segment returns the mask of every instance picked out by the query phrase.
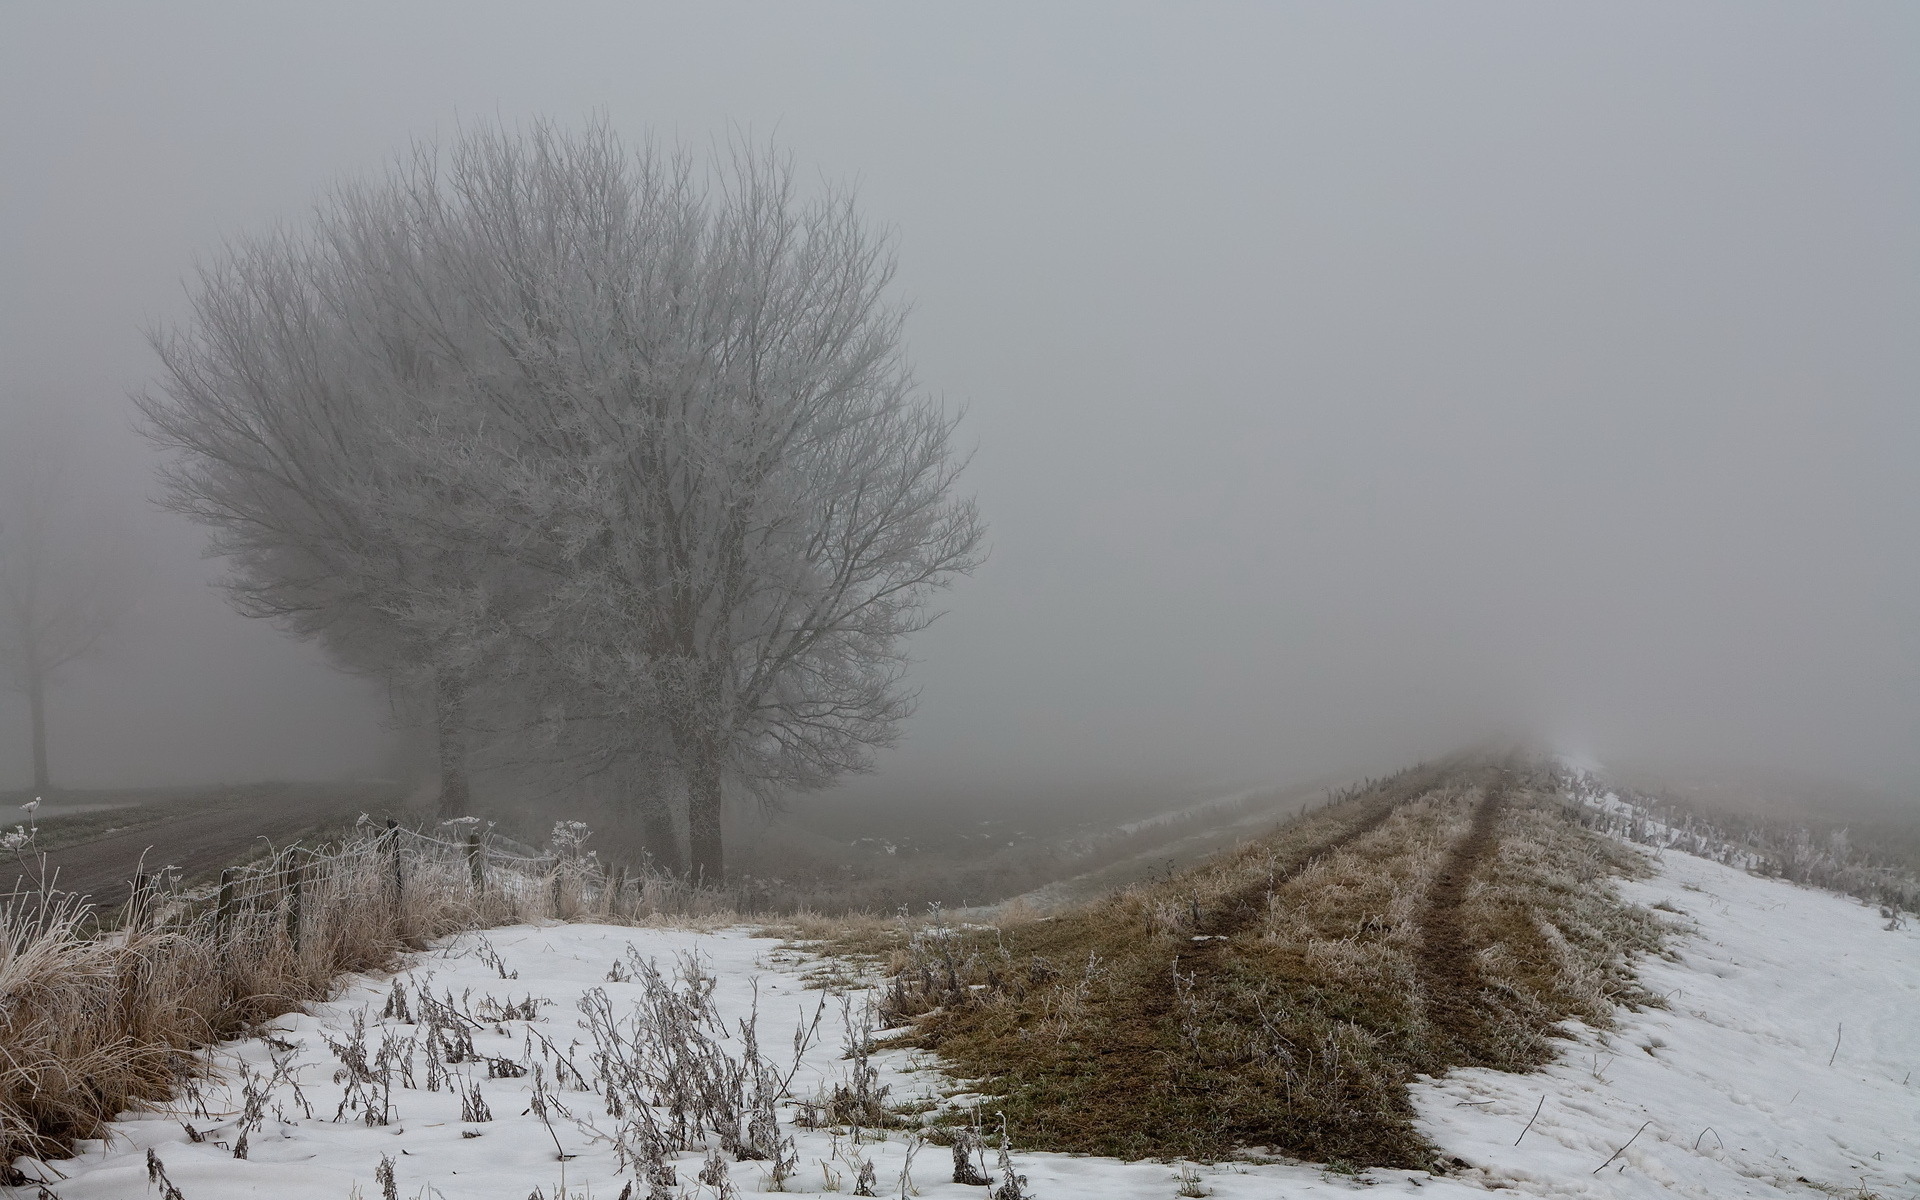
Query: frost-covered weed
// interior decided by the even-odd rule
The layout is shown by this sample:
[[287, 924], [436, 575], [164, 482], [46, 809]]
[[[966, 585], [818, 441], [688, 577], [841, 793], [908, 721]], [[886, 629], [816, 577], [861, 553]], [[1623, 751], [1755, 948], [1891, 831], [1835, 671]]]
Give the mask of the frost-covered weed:
[[[533, 858], [496, 851], [483, 839], [464, 843], [370, 822], [343, 843], [321, 850], [302, 846], [229, 873], [221, 887], [148, 887], [117, 916], [118, 928], [102, 937], [103, 916], [73, 897], [54, 893], [16, 897], [0, 911], [0, 1119], [0, 1165], [23, 1155], [57, 1156], [77, 1137], [96, 1137], [113, 1114], [176, 1093], [201, 1066], [191, 1051], [327, 995], [341, 973], [382, 969], [400, 952], [457, 931], [561, 916], [644, 923], [668, 912], [727, 913], [737, 894], [640, 872], [609, 878], [590, 853], [580, 853], [584, 830], [561, 829], [559, 853]], [[406, 1010], [407, 996], [390, 996], [386, 1020], [421, 1019], [429, 1090], [451, 1086], [444, 1067], [473, 1059], [469, 1017]], [[369, 1087], [396, 1068], [405, 1087], [412, 1056], [377, 1062], [378, 1049], [362, 1048], [369, 1061], [341, 1063], [360, 1090], [352, 1109], [377, 1121], [383, 1108]], [[492, 961], [505, 979], [513, 973], [495, 954]], [[491, 1074], [513, 1073], [496, 1059]]]

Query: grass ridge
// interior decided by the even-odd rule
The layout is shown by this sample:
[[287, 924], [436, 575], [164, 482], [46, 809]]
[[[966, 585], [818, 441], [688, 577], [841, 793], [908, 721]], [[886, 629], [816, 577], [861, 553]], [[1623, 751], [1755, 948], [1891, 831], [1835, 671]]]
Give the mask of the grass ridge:
[[1559, 780], [1545, 764], [1472, 755], [1405, 771], [1187, 872], [1046, 919], [1009, 921], [996, 928], [930, 928], [896, 951], [887, 1015], [912, 1027], [895, 1041], [934, 1051], [961, 1084], [1007, 1116], [1016, 1140], [1029, 1149], [1210, 1160], [1254, 1151], [1349, 1166], [1443, 1168], [1438, 1152], [1417, 1130], [1405, 1087], [1414, 1077], [1468, 1064], [1524, 1070], [1546, 1060], [1563, 1019], [1606, 1025], [1618, 1000], [1644, 1001], [1633, 987], [1627, 955], [1658, 946], [1658, 920], [1621, 902], [1606, 880], [1645, 871], [1638, 855], [1568, 819]]

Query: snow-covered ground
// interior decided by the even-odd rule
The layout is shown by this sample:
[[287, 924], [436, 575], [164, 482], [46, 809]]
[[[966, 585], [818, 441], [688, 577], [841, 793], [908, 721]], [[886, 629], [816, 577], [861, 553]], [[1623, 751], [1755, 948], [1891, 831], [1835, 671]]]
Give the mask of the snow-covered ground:
[[[1582, 1029], [1557, 1063], [1535, 1076], [1464, 1070], [1414, 1090], [1433, 1139], [1481, 1168], [1481, 1177], [1543, 1196], [1920, 1196], [1920, 932], [1855, 901], [1668, 850], [1654, 879], [1623, 885], [1630, 900], [1677, 909], [1689, 932], [1673, 940], [1674, 956], [1640, 963], [1642, 984], [1667, 1000], [1667, 1009], [1625, 1014], [1610, 1034]], [[1599, 1173], [1595, 1169], [1629, 1139], [1633, 1143]]]
[[[1298, 1165], [1132, 1163], [1040, 1153], [1014, 1156], [1036, 1200], [1172, 1200], [1189, 1170], [1219, 1200], [1329, 1196], [1370, 1188], [1374, 1195], [1485, 1196], [1489, 1188], [1542, 1196], [1920, 1196], [1920, 934], [1853, 902], [1668, 851], [1654, 880], [1626, 885], [1634, 900], [1681, 910], [1674, 958], [1645, 962], [1641, 978], [1669, 1007], [1626, 1015], [1610, 1034], [1577, 1029], [1559, 1063], [1536, 1076], [1467, 1071], [1415, 1087], [1421, 1117], [1434, 1140], [1475, 1167], [1448, 1177], [1376, 1170], [1357, 1180]], [[19, 1167], [46, 1177], [59, 1200], [122, 1200], [161, 1193], [147, 1181], [150, 1147], [185, 1200], [334, 1200], [383, 1194], [375, 1172], [389, 1159], [398, 1197], [519, 1200], [532, 1194], [616, 1200], [625, 1184], [610, 1135], [618, 1126], [594, 1091], [554, 1085], [545, 1121], [532, 1105], [536, 1075], [489, 1079], [486, 1058], [547, 1063], [563, 1052], [593, 1074], [579, 999], [599, 987], [617, 1015], [638, 999], [642, 987], [616, 968], [632, 951], [669, 969], [680, 956], [698, 954], [716, 979], [715, 1006], [730, 1023], [748, 1017], [758, 996], [758, 1032], [769, 1059], [791, 1058], [791, 1033], [812, 1019], [824, 993], [805, 987], [806, 960], [744, 930], [708, 933], [559, 924], [467, 935], [414, 959], [399, 980], [416, 998], [421, 982], [477, 1015], [536, 999], [534, 1018], [481, 1019], [471, 1059], [452, 1068], [462, 1085], [477, 1085], [493, 1119], [464, 1122], [459, 1094], [425, 1090], [426, 1063], [413, 1059], [416, 1088], [394, 1084], [388, 1125], [350, 1111], [333, 1120], [347, 1089], [333, 1043], [349, 1043], [356, 1018], [365, 1021], [367, 1051], [418, 1039], [421, 1027], [383, 1016], [394, 978], [350, 978], [335, 1002], [275, 1021], [272, 1037], [229, 1044], [217, 1052], [224, 1080], [173, 1112], [124, 1115], [109, 1142], [87, 1144], [77, 1159]], [[853, 1148], [846, 1137], [789, 1126], [800, 1164], [782, 1191], [853, 1193], [857, 1155], [874, 1163], [879, 1195], [901, 1195], [909, 1139], [897, 1132]], [[802, 1098], [847, 1077], [838, 1002], [828, 1003], [820, 1036], [800, 1059], [792, 1091]], [[304, 1092], [305, 1105], [283, 1084], [265, 1107], [244, 1161], [233, 1156], [242, 1110], [240, 1072], [271, 1073], [275, 1056]], [[950, 1152], [929, 1144], [912, 1161], [909, 1193], [939, 1200], [985, 1200], [986, 1189], [950, 1183]], [[875, 1058], [896, 1098], [938, 1091], [944, 1080], [900, 1051]], [[688, 1200], [719, 1200], [720, 1189], [698, 1181], [700, 1153], [677, 1156], [678, 1193]], [[772, 1188], [766, 1163], [734, 1162], [727, 1185], [742, 1193]]]
[[1469, 1069], [1415, 1088], [1415, 1100], [1433, 1138], [1480, 1168], [1475, 1176], [1543, 1196], [1668, 1197], [1773, 1197], [1818, 1195], [1920, 1197], [1920, 932], [1908, 921], [1893, 929], [1878, 911], [1849, 898], [1757, 876], [1691, 855], [1666, 850], [1654, 879], [1622, 885], [1630, 900], [1675, 909], [1688, 932], [1672, 940], [1673, 957], [1641, 962], [1639, 979], [1668, 1006], [1624, 1015], [1612, 1032], [1579, 1031], [1557, 1063], [1532, 1076]]

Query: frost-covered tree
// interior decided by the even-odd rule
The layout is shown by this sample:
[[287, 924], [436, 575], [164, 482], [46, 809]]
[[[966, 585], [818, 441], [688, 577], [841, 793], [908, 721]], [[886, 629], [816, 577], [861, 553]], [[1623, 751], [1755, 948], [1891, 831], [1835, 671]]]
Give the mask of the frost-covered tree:
[[160, 441], [185, 452], [171, 479], [173, 504], [214, 526], [241, 607], [325, 639], [349, 661], [408, 662], [485, 699], [490, 719], [567, 771], [625, 783], [657, 829], [663, 795], [685, 796], [693, 870], [721, 873], [723, 800], [729, 789], [768, 800], [863, 769], [912, 707], [903, 683], [905, 637], [930, 621], [932, 595], [975, 564], [983, 532], [971, 500], [955, 494], [954, 418], [917, 387], [901, 351], [900, 311], [887, 301], [891, 254], [841, 193], [802, 198], [786, 159], [751, 149], [703, 165], [687, 154], [631, 153], [602, 127], [572, 136], [542, 125], [524, 135], [484, 130], [414, 154], [377, 182], [335, 194], [310, 239], [254, 242], [203, 278], [191, 331], [160, 342], [168, 379], [147, 413]]
[[841, 193], [802, 197], [785, 158], [747, 149], [702, 166], [688, 156], [626, 151], [603, 129], [571, 137], [543, 127], [523, 137], [489, 131], [462, 139], [437, 187], [415, 180], [417, 201], [455, 226], [464, 329], [484, 329], [492, 346], [467, 355], [488, 416], [461, 436], [460, 492], [485, 498], [475, 518], [501, 548], [552, 582], [519, 625], [549, 663], [543, 705], [674, 769], [685, 784], [692, 869], [712, 877], [723, 870], [722, 799], [730, 786], [766, 800], [864, 769], [912, 707], [903, 683], [905, 637], [932, 620], [931, 597], [977, 561], [983, 531], [971, 499], [955, 494], [954, 417], [917, 386], [901, 349], [901, 313], [885, 296], [894, 268], [889, 249]]
[[436, 301], [445, 289], [421, 274], [418, 250], [394, 221], [394, 198], [375, 190], [347, 188], [322, 204], [314, 229], [302, 237], [280, 234], [239, 243], [200, 274], [188, 324], [154, 338], [165, 372], [157, 391], [141, 399], [150, 438], [176, 454], [165, 471], [167, 505], [211, 527], [213, 550], [227, 559], [226, 589], [236, 609], [320, 642], [343, 667], [379, 676], [425, 700], [438, 741], [442, 814], [455, 816], [468, 806], [466, 696], [487, 655], [496, 555], [447, 535], [438, 477], [420, 453], [446, 409], [459, 403], [458, 367], [428, 343], [413, 306]]

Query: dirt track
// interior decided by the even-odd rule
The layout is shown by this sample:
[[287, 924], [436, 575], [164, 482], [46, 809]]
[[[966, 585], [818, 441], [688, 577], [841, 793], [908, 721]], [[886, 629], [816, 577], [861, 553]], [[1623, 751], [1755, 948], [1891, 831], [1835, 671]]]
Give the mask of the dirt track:
[[250, 857], [267, 841], [284, 844], [367, 811], [377, 817], [398, 809], [394, 792], [362, 786], [261, 785], [211, 803], [196, 804], [181, 813], [144, 826], [57, 849], [25, 862], [0, 865], [0, 894], [21, 890], [38, 892], [43, 876], [60, 892], [82, 895], [101, 907], [113, 907], [126, 899], [133, 876], [142, 870], [151, 873], [167, 866], [179, 868], [190, 882]]
[[1422, 938], [1417, 964], [1427, 1000], [1429, 1022], [1436, 1030], [1447, 1030], [1461, 1059], [1470, 1064], [1484, 1056], [1480, 1052], [1485, 1021], [1479, 999], [1482, 980], [1474, 962], [1474, 949], [1459, 921], [1459, 910], [1475, 871], [1498, 846], [1496, 827], [1511, 782], [1504, 774], [1489, 784], [1475, 808], [1468, 831], [1450, 850], [1431, 887], [1421, 918]]
[[[1302, 852], [1287, 867], [1228, 896], [1198, 914], [1191, 947], [1177, 958], [1174, 969], [1202, 987], [1217, 987], [1234, 974], [1235, 939], [1256, 925], [1266, 912], [1269, 899], [1277, 889], [1319, 860], [1341, 851], [1379, 828], [1400, 806], [1428, 791], [1425, 781], [1416, 785], [1387, 788], [1369, 799], [1349, 823]], [[1157, 1038], [1178, 1040], [1183, 1019], [1169, 993], [1160, 990], [1147, 994], [1145, 1012], [1159, 1028]]]
[[1181, 960], [1189, 965], [1210, 965], [1229, 944], [1230, 939], [1256, 922], [1265, 912], [1268, 896], [1316, 861], [1342, 850], [1378, 828], [1400, 805], [1424, 793], [1421, 788], [1388, 791], [1379, 796], [1349, 826], [1335, 832], [1300, 856], [1289, 867], [1253, 884], [1204, 912], [1194, 928], [1202, 940], [1195, 943], [1195, 950]]

